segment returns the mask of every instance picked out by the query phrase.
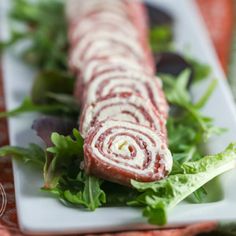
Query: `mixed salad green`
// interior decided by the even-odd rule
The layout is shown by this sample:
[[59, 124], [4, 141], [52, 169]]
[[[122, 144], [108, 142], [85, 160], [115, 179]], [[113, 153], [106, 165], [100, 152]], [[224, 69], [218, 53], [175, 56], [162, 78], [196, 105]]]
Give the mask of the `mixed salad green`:
[[[75, 80], [68, 70], [67, 61], [67, 54], [68, 46], [66, 21], [64, 15], [64, 2], [59, 0], [46, 1], [14, 0], [10, 15], [13, 20], [24, 24], [24, 31], [13, 29], [11, 39], [7, 42], [1, 43], [1, 49], [12, 47], [23, 40], [29, 40], [29, 46], [21, 54], [23, 59], [37, 67], [39, 72], [34, 81], [31, 95], [24, 100], [20, 107], [8, 112], [0, 114], [1, 117], [9, 117], [19, 115], [25, 112], [39, 112], [50, 116], [44, 117], [44, 122], [57, 117], [58, 127], [53, 127], [43, 134], [38, 134], [42, 139], [47, 140], [45, 149], [35, 144], [30, 144], [28, 148], [8, 146], [0, 148], [0, 156], [10, 156], [21, 159], [26, 163], [30, 163], [40, 169], [44, 177], [44, 185], [41, 189], [50, 193], [64, 204], [77, 207], [82, 207], [92, 211], [99, 207], [106, 206], [121, 206], [128, 205], [143, 208], [143, 214], [151, 224], [163, 225], [167, 223], [167, 213], [181, 201], [185, 200], [198, 203], [203, 202], [207, 194], [204, 184], [227, 170], [234, 168], [236, 157], [236, 144], [231, 144], [220, 154], [209, 156], [203, 156], [202, 145], [213, 135], [218, 135], [225, 130], [213, 126], [213, 118], [202, 116], [201, 111], [217, 84], [214, 80], [198, 102], [193, 104], [189, 90], [189, 79], [193, 76], [190, 87], [194, 82], [207, 78], [210, 74], [210, 68], [191, 58], [182, 56], [191, 66], [182, 71], [177, 77], [170, 73], [158, 74], [163, 81], [165, 94], [171, 107], [170, 115], [167, 123], [169, 147], [173, 155], [174, 162], [173, 169], [169, 176], [161, 181], [150, 183], [140, 183], [132, 180], [133, 189], [127, 187], [101, 180], [96, 177], [87, 175], [80, 167], [83, 157], [83, 140], [76, 126], [80, 109], [72, 94]], [[155, 25], [151, 27], [150, 40], [155, 54], [165, 51], [174, 52], [173, 42], [174, 38], [173, 25], [168, 25]], [[72, 127], [64, 133], [58, 126]], [[40, 125], [41, 119], [35, 122]], [[35, 130], [39, 132], [37, 126]]]

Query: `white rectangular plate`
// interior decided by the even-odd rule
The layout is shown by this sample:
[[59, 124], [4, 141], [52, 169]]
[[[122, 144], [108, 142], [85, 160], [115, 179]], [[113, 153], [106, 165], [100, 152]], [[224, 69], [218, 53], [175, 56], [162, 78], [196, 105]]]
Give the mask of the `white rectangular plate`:
[[[135, 229], [151, 227], [147, 225], [139, 210], [125, 207], [121, 208], [101, 208], [94, 212], [89, 212], [77, 209], [65, 207], [59, 202], [39, 190], [43, 183], [42, 174], [14, 160], [14, 174], [17, 209], [21, 229], [25, 232], [42, 233], [89, 232], [96, 232], [129, 229]], [[194, 87], [193, 92], [194, 100], [201, 96], [207, 85], [211, 79], [216, 78], [219, 82], [216, 90], [203, 111], [204, 114], [209, 115], [215, 118], [215, 122], [217, 126], [228, 128], [228, 132], [221, 136], [213, 138], [207, 145], [207, 153], [215, 153], [222, 150], [231, 142], [236, 140], [236, 114], [234, 102], [228, 86], [226, 82], [225, 76], [218, 62], [205, 28], [196, 6], [193, 0], [153, 0], [152, 2], [162, 7], [171, 13], [175, 19], [175, 29], [176, 47], [179, 51], [184, 52], [211, 66], [213, 71], [212, 75], [209, 79]], [[212, 203], [198, 204], [181, 203], [173, 211], [169, 213], [169, 220], [168, 227], [175, 226], [208, 220], [227, 221], [236, 221], [236, 189], [231, 187], [236, 181], [236, 172], [232, 171], [220, 177], [220, 187], [213, 184], [213, 189], [211, 193], [217, 195], [218, 193], [213, 191], [222, 191], [222, 194], [218, 196], [218, 200]], [[34, 72], [13, 55], [9, 53], [4, 55], [3, 60], [7, 108], [11, 109], [19, 105], [25, 95], [29, 93]], [[30, 142], [39, 141], [32, 130], [30, 129], [34, 116], [30, 115], [18, 117], [9, 120], [10, 141], [12, 145], [26, 146]], [[1, 11], [1, 22], [5, 24], [3, 11]], [[2, 1], [3, 8], [8, 1]]]

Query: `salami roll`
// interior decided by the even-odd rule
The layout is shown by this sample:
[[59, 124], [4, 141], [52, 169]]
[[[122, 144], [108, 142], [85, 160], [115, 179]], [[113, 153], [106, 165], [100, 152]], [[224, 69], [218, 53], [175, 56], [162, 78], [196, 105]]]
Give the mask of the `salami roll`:
[[84, 166], [86, 173], [97, 176], [103, 179], [125, 185], [130, 185], [130, 180], [133, 179], [142, 182], [147, 182], [156, 181], [162, 179], [171, 171], [172, 165], [172, 156], [160, 134], [146, 126], [125, 121], [119, 121], [110, 119], [97, 124], [94, 128], [91, 129], [86, 137], [84, 145]]
[[146, 126], [166, 136], [166, 132], [165, 123], [158, 112], [149, 100], [145, 99], [140, 96], [130, 93], [120, 93], [109, 95], [100, 99], [96, 102], [86, 106], [83, 111], [80, 121], [80, 132], [84, 138], [91, 127], [95, 126], [95, 124], [104, 120], [111, 118], [122, 121], [128, 121]]
[[82, 135], [85, 139], [84, 144], [84, 168], [87, 173], [107, 180], [129, 186], [131, 179], [143, 182], [157, 181], [163, 178], [172, 170], [172, 159], [171, 154], [167, 147], [166, 129], [165, 125], [168, 114], [168, 106], [163, 93], [160, 79], [154, 77], [155, 68], [148, 42], [148, 30], [145, 9], [140, 0], [68, 0], [66, 4], [69, 23], [69, 34], [70, 48], [69, 63], [77, 78], [75, 89], [75, 96], [81, 101], [82, 113], [80, 123], [80, 128]]
[[84, 102], [88, 104], [94, 102], [96, 102], [99, 98], [104, 97], [108, 95], [122, 92], [126, 92], [135, 93], [151, 101], [151, 102], [161, 115], [166, 119], [168, 116], [168, 105], [161, 87], [161, 83], [160, 79], [151, 76], [147, 74], [132, 70], [126, 71], [118, 71], [108, 72], [100, 75], [95, 78], [89, 83], [85, 89]]

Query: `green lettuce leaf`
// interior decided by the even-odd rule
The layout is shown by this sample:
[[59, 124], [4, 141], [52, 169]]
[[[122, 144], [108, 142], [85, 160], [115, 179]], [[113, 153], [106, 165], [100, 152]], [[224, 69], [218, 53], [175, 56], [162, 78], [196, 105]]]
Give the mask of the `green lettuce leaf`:
[[83, 185], [82, 190], [77, 191], [69, 190], [64, 191], [63, 196], [64, 200], [65, 200], [74, 205], [83, 206], [92, 211], [99, 207], [105, 203], [106, 203], [106, 197], [105, 193], [100, 187], [102, 183], [103, 182], [99, 179], [95, 177], [86, 175], [85, 173], [80, 173], [77, 177], [77, 181], [82, 183], [81, 184]]
[[64, 1], [58, 0], [49, 1], [45, 0], [36, 1], [24, 0], [13, 0], [10, 15], [11, 19], [19, 24], [19, 22], [25, 25], [25, 31], [20, 31], [17, 26], [12, 29], [13, 33], [11, 38], [8, 42], [2, 43], [1, 48], [13, 45], [18, 42], [20, 42], [25, 39], [29, 40], [30, 42], [29, 46], [24, 49], [22, 53], [22, 56], [25, 61], [34, 65], [42, 69], [52, 69], [67, 70], [67, 52], [68, 48], [67, 29], [67, 23], [64, 12]]
[[106, 201], [106, 196], [104, 191], [100, 188], [102, 181], [95, 177], [89, 176], [81, 169], [81, 165], [83, 160], [83, 139], [78, 131], [79, 130], [74, 129], [71, 136], [64, 136], [57, 133], [53, 133], [51, 137], [52, 142], [55, 146], [47, 148], [48, 155], [46, 163], [44, 169], [44, 180], [45, 178], [44, 190], [51, 192], [55, 195], [55, 192], [63, 202], [69, 203], [75, 206], [82, 206], [92, 211], [104, 204]]
[[64, 136], [57, 133], [52, 134], [51, 138], [53, 145], [45, 150], [35, 144], [30, 144], [28, 148], [7, 146], [0, 148], [0, 157], [10, 156], [22, 160], [27, 163], [32, 164], [44, 170], [44, 185], [42, 190], [50, 193], [64, 202], [69, 203], [75, 206], [82, 206], [92, 211], [106, 203], [106, 196], [104, 191], [102, 190], [101, 185], [104, 182], [93, 176], [88, 176], [81, 168], [81, 163], [83, 160], [83, 139], [80, 135], [78, 130], [74, 129], [71, 136]]
[[139, 193], [136, 189], [125, 186], [118, 184], [106, 181], [104, 181], [101, 186], [103, 190], [106, 194], [106, 206], [123, 206], [127, 205], [127, 202], [131, 201], [136, 198], [139, 194]]
[[[181, 170], [181, 165], [185, 162], [198, 160], [202, 158], [203, 154], [201, 150], [201, 144], [207, 141], [210, 136], [223, 133], [224, 129], [220, 128], [214, 126], [212, 118], [206, 117], [201, 114], [201, 109], [206, 103], [217, 84], [214, 79], [206, 91], [196, 104], [191, 101], [191, 97], [187, 87], [190, 71], [185, 69], [177, 78], [167, 75], [163, 75], [162, 77], [165, 93], [169, 102], [172, 106], [169, 118], [167, 124], [169, 147], [172, 153], [174, 163], [171, 174], [178, 174]], [[206, 195], [205, 191], [197, 190], [199, 191], [195, 193], [190, 197], [192, 201], [196, 202], [203, 201]]]
[[5, 117], [11, 117], [26, 113], [38, 112], [39, 113], [54, 115], [61, 115], [78, 118], [79, 114], [80, 108], [78, 103], [73, 96], [74, 82], [76, 81], [67, 73], [55, 70], [46, 70], [39, 73], [34, 81], [31, 93], [31, 97], [26, 97], [20, 106], [12, 110], [5, 112], [0, 113], [0, 118]]
[[49, 93], [60, 94], [68, 94], [72, 95], [73, 94], [74, 86], [75, 81], [72, 76], [68, 73], [56, 70], [44, 70], [39, 73], [36, 77], [34, 81], [33, 86], [31, 90], [31, 95], [32, 101], [36, 104], [47, 104], [55, 102], [48, 95]]
[[21, 159], [22, 160], [26, 163], [31, 163], [38, 167], [43, 168], [45, 162], [46, 156], [46, 154], [44, 150], [39, 146], [35, 144], [30, 144], [28, 148], [19, 147], [9, 146], [5, 146], [0, 148], [0, 157], [4, 157], [8, 156]]
[[172, 47], [173, 40], [173, 36], [172, 27], [167, 25], [163, 25], [165, 26], [160, 26], [152, 28], [150, 31], [149, 39], [151, 46], [153, 52], [166, 51], [170, 51]]
[[201, 63], [198, 61], [192, 58], [190, 58], [186, 57], [186, 60], [192, 65], [194, 74], [194, 82], [196, 82], [201, 81], [205, 79], [210, 75], [211, 71], [211, 67], [209, 65], [202, 63]]
[[47, 92], [47, 97], [59, 104], [62, 104], [66, 106], [70, 109], [71, 113], [75, 113], [78, 115], [76, 116], [78, 119], [80, 108], [80, 107], [77, 100], [76, 100], [74, 96], [68, 94], [56, 93], [49, 92], [48, 94]]
[[0, 114], [0, 118], [11, 117], [17, 116], [26, 113], [31, 113], [35, 112], [40, 113], [54, 115], [62, 115], [72, 117], [76, 116], [77, 118], [78, 116], [79, 108], [75, 106], [74, 107], [70, 106], [68, 106], [68, 104], [59, 103], [49, 104], [41, 104], [43, 105], [36, 104], [28, 97], [26, 97], [20, 106], [16, 108], [6, 112], [1, 112]]
[[140, 205], [144, 207], [143, 215], [148, 218], [149, 222], [153, 224], [162, 225], [167, 222], [167, 211], [170, 210], [192, 193], [196, 190], [215, 177], [231, 169], [235, 168], [236, 160], [236, 144], [234, 143], [228, 146], [224, 152], [215, 155], [207, 156], [197, 161], [193, 162], [186, 162], [181, 165], [181, 173], [173, 175], [171, 175], [167, 178], [157, 182], [149, 183], [142, 183], [135, 181], [131, 182], [132, 186], [141, 192], [141, 195], [136, 198], [137, 199], [129, 204], [134, 205]]
[[192, 194], [188, 196], [186, 200], [187, 200], [191, 203], [200, 203], [204, 202], [206, 198], [208, 193], [207, 194], [207, 190], [203, 187], [205, 186], [203, 186], [201, 187], [192, 193]]
[[83, 139], [78, 131], [74, 128], [72, 136], [68, 136], [60, 135], [57, 133], [52, 133], [51, 140], [54, 146], [47, 148], [48, 153], [47, 158], [44, 169], [44, 178], [45, 182], [44, 184], [44, 188], [52, 189], [56, 187], [60, 179], [70, 168], [72, 164], [76, 165], [78, 170], [80, 169], [80, 161], [83, 160]]

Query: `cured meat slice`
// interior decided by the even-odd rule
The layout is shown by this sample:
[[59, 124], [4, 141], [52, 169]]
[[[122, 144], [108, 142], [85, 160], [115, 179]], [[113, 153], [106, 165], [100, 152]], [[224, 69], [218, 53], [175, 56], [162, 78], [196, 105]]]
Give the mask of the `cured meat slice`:
[[110, 119], [97, 124], [94, 128], [91, 129], [86, 137], [84, 147], [84, 156], [85, 154], [84, 165], [85, 171], [89, 174], [97, 176], [106, 180], [126, 185], [130, 185], [130, 180], [133, 179], [142, 182], [148, 182], [160, 180], [166, 176], [170, 171], [172, 167], [172, 156], [160, 134], [148, 127], [125, 121], [110, 120]]
[[164, 118], [168, 118], [168, 105], [165, 98], [164, 94], [161, 88], [161, 82], [159, 78], [156, 78], [143, 73], [132, 70], [126, 71], [115, 71], [102, 74], [98, 76], [89, 83], [85, 89], [84, 102], [88, 104], [96, 101], [100, 98], [108, 95], [122, 92], [126, 92], [135, 93], [145, 98], [150, 100], [154, 106]]
[[165, 122], [161, 119], [160, 115], [150, 101], [139, 96], [131, 93], [120, 93], [116, 94], [112, 94], [102, 98], [96, 102], [86, 106], [83, 111], [80, 122], [80, 131], [83, 137], [85, 137], [91, 127], [92, 127], [98, 122], [111, 118], [122, 121], [129, 121], [134, 123], [143, 125], [149, 127], [166, 136]]

